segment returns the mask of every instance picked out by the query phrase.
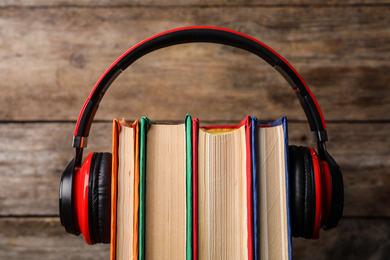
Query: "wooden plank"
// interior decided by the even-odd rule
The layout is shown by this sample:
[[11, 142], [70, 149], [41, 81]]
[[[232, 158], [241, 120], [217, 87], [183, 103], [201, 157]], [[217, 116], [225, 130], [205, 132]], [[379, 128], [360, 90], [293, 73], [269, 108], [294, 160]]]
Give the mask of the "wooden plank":
[[[191, 25], [209, 25], [225, 27], [246, 33], [265, 42], [277, 50], [290, 61], [306, 80], [319, 102], [327, 119], [334, 120], [390, 120], [390, 89], [387, 83], [390, 79], [388, 73], [390, 56], [389, 43], [390, 6], [356, 6], [346, 7], [340, 6], [304, 8], [282, 7], [212, 7], [208, 8], [198, 7], [154, 8], [149, 7], [87, 8], [10, 8], [0, 9], [0, 73], [2, 94], [0, 98], [0, 120], [75, 120], [90, 90], [105, 69], [123, 52], [132, 45], [150, 36], [168, 29]], [[183, 113], [189, 113], [208, 120], [239, 120], [245, 114], [265, 113], [271, 119], [283, 114], [291, 119], [304, 120], [304, 115], [286, 82], [273, 70], [253, 56], [234, 49], [222, 46], [196, 44], [191, 46], [179, 46], [154, 53], [137, 62], [131, 69], [119, 77], [102, 102], [103, 109], [98, 112], [97, 119], [110, 119], [117, 115], [126, 114], [130, 118], [137, 118], [146, 114], [158, 120], [180, 120]]]
[[373, 1], [361, 0], [351, 0], [340, 2], [336, 0], [328, 1], [324, 2], [319, 0], [294, 0], [290, 1], [280, 0], [267, 0], [263, 1], [255, 0], [237, 0], [233, 1], [221, 0], [189, 0], [185, 1], [175, 0], [134, 0], [130, 2], [126, 0], [99, 0], [95, 1], [89, 0], [64, 0], [60, 1], [42, 0], [27, 0], [22, 1], [14, 0], [4, 0], [0, 2], [0, 6], [6, 7], [11, 6], [13, 7], [18, 6], [40, 7], [45, 6], [55, 7], [60, 6], [60, 7], [67, 6], [84, 6], [88, 7], [101, 6], [151, 6], [165, 6], [169, 7], [176, 6], [218, 6], [238, 6], [242, 5], [263, 6], [286, 5], [290, 6], [313, 5], [325, 6], [332, 5], [354, 5], [358, 4], [365, 5], [384, 4], [388, 4], [389, 0], [377, 0]]
[[[2, 146], [0, 153], [0, 216], [15, 215], [58, 215], [58, 200], [60, 176], [74, 154], [71, 144], [74, 123], [10, 123], [8, 124], [0, 124], [0, 142]], [[328, 143], [328, 149], [330, 153], [340, 165], [343, 171], [345, 186], [345, 201], [344, 216], [390, 216], [390, 208], [388, 207], [390, 183], [390, 147], [385, 144], [390, 142], [388, 131], [389, 125], [385, 123], [377, 124], [340, 124], [330, 123], [328, 127], [330, 139]], [[84, 153], [94, 152], [111, 151], [111, 123], [95, 123], [92, 127], [88, 148]], [[289, 123], [289, 130], [290, 144], [301, 145], [311, 145], [311, 135], [307, 123]]]
[[389, 244], [390, 234], [389, 230], [390, 224], [390, 219], [343, 219], [337, 228], [325, 232], [321, 231], [319, 240], [293, 239], [293, 259], [315, 259], [319, 260], [332, 259], [365, 259], [369, 260], [380, 259], [387, 259], [390, 257]]
[[[390, 162], [390, 145], [389, 127], [389, 123], [367, 123], [333, 124], [328, 124], [329, 142], [327, 142], [328, 151], [331, 155], [339, 164], [343, 172], [345, 199], [344, 216], [386, 216], [390, 213], [386, 197], [390, 186], [390, 173], [388, 166], [388, 162]], [[300, 125], [289, 123], [289, 140], [290, 144], [301, 144], [307, 146], [313, 146], [310, 136], [306, 134], [309, 130]]]
[[[109, 249], [108, 245], [98, 245], [90, 246], [85, 243], [82, 238], [66, 234], [60, 223], [58, 218], [0, 218], [0, 258], [9, 260], [16, 259], [89, 259], [109, 259]], [[327, 232], [321, 231], [320, 240], [293, 239], [293, 255], [294, 259], [316, 259], [320, 260], [331, 259], [388, 259], [390, 255], [389, 249], [390, 233], [390, 219], [343, 219], [337, 228]]]
[[[62, 172], [74, 156], [74, 149], [71, 147], [74, 123], [55, 123], [11, 124], [1, 124], [0, 139], [3, 143], [0, 153], [0, 172], [2, 173], [0, 177], [0, 215], [58, 215], [59, 184]], [[93, 129], [90, 147], [86, 152], [98, 152], [111, 151], [111, 123], [99, 124], [98, 122]]]
[[60, 223], [59, 218], [0, 218], [0, 258], [3, 259], [88, 259], [109, 259], [109, 245], [102, 245], [102, 244], [91, 246], [86, 243], [83, 238], [74, 236], [66, 233]]

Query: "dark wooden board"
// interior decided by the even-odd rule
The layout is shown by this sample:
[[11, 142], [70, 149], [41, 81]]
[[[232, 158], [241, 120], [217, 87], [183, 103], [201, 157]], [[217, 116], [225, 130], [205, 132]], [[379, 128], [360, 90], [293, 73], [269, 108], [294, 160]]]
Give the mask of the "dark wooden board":
[[389, 230], [390, 224], [390, 219], [343, 219], [337, 228], [326, 232], [321, 231], [319, 240], [293, 239], [293, 259], [314, 259], [318, 260], [339, 259], [351, 260], [362, 259], [369, 260], [384, 259], [388, 259], [390, 254], [390, 234]]
[[44, 218], [0, 218], [0, 259], [29, 259], [33, 260], [38, 259], [89, 259], [93, 260], [100, 259], [109, 259], [109, 245], [101, 245], [89, 246], [81, 237], [77, 237], [66, 233], [60, 223], [59, 218]]
[[64, 0], [60, 1], [42, 0], [14, 1], [16, 0], [5, 0], [0, 3], [0, 6], [8, 7], [9, 6], [22, 6], [37, 7], [48, 6], [52, 7], [81, 6], [89, 7], [94, 6], [103, 6], [107, 7], [124, 6], [152, 6], [150, 7], [159, 6], [167, 7], [180, 6], [247, 6], [249, 5], [254, 6], [267, 6], [271, 5], [284, 6], [284, 5], [288, 6], [293, 5], [293, 6], [312, 5], [322, 6], [335, 5], [358, 5], [388, 4], [389, 0], [377, 0], [373, 1], [361, 0], [350, 0], [341, 2], [336, 0], [332, 0], [324, 2], [319, 0], [293, 0], [289, 1], [281, 0], [237, 0], [233, 1], [221, 0], [189, 0], [185, 1], [175, 0], [135, 0], [131, 1], [123, 0], [97, 0], [99, 1], [85, 0], [80, 1], [74, 0]]
[[[12, 215], [58, 215], [58, 198], [60, 175], [74, 155], [71, 143], [74, 123], [10, 123], [8, 124], [0, 124], [0, 142], [3, 146], [0, 155], [0, 216]], [[328, 142], [328, 150], [343, 169], [345, 186], [345, 216], [390, 216], [390, 208], [388, 204], [390, 193], [390, 175], [388, 170], [390, 166], [390, 146], [382, 144], [390, 142], [388, 132], [389, 125], [385, 123], [381, 124], [339, 124], [329, 123], [330, 142]], [[94, 152], [111, 151], [111, 123], [95, 123], [92, 127], [89, 146], [84, 153]], [[308, 125], [304, 123], [289, 123], [289, 130], [290, 144], [303, 145], [313, 145]]]
[[[390, 6], [336, 6], [305, 7], [212, 7], [205, 8], [196, 6], [167, 8], [148, 7], [84, 8], [71, 7], [63, 8], [0, 8], [0, 48], [0, 73], [2, 94], [0, 98], [0, 120], [6, 121], [21, 120], [75, 120], [89, 92], [104, 70], [127, 48], [150, 36], [168, 29], [192, 25], [208, 25], [225, 27], [246, 33], [265, 42], [281, 53], [302, 75], [317, 98], [326, 118], [330, 120], [390, 120], [389, 63], [390, 58], [389, 43]], [[159, 51], [140, 60], [128, 71], [119, 77], [107, 94], [96, 118], [110, 120], [115, 115], [125, 114], [132, 119], [146, 114], [158, 120], [178, 120], [184, 112], [209, 120], [239, 120], [245, 114], [264, 113], [266, 117], [275, 118], [281, 114], [297, 120], [304, 120], [304, 115], [288, 85], [280, 75], [254, 56], [232, 48], [214, 45], [195, 44], [191, 46], [178, 46]]]

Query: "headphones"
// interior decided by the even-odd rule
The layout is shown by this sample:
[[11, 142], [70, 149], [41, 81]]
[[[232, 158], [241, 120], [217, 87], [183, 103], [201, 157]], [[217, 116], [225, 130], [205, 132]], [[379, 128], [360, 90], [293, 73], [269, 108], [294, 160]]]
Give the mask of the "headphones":
[[320, 228], [329, 229], [337, 226], [343, 211], [344, 197], [342, 173], [339, 166], [327, 151], [325, 143], [328, 139], [325, 121], [317, 101], [302, 78], [286, 60], [273, 50], [261, 42], [244, 34], [227, 29], [211, 27], [185, 27], [164, 32], [151, 37], [134, 46], [117, 59], [106, 71], [97, 82], [84, 104], [77, 121], [74, 133], [73, 144], [75, 155], [62, 174], [60, 185], [59, 206], [61, 223], [68, 233], [78, 235], [82, 233], [86, 242], [90, 244], [110, 242], [111, 181], [111, 153], [90, 153], [81, 165], [83, 150], [87, 145], [87, 141], [92, 121], [105, 92], [118, 75], [138, 59], [149, 53], [162, 48], [183, 43], [204, 42], [223, 44], [246, 50], [260, 57], [277, 70], [289, 83], [295, 92], [306, 115], [314, 140], [317, 144], [318, 153], [311, 147], [289, 146], [288, 155], [291, 230], [293, 237], [318, 238]]

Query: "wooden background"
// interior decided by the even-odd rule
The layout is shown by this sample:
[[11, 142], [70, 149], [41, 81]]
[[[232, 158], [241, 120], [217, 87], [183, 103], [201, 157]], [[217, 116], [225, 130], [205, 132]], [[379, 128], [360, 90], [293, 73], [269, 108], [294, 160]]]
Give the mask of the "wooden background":
[[[220, 26], [243, 32], [264, 42], [284, 56], [300, 73], [310, 87], [321, 107], [328, 124], [329, 136], [328, 149], [341, 166], [344, 174], [345, 192], [344, 216], [337, 229], [321, 233], [320, 240], [293, 239], [294, 259], [390, 259], [390, 253], [390, 36], [390, 2], [385, 0], [347, 0], [343, 1], [295, 0], [187, 0], [136, 0], [132, 1], [86, 0], [29, 0], [25, 1], [1, 0], [0, 6], [0, 259], [108, 259], [109, 249], [107, 245], [88, 246], [81, 238], [66, 234], [60, 223], [58, 215], [58, 198], [60, 175], [74, 154], [71, 143], [75, 121], [83, 103], [94, 84], [109, 65], [128, 48], [149, 36], [173, 28], [194, 25]], [[156, 121], [182, 121], [186, 112], [199, 118], [204, 123], [239, 122], [247, 113], [263, 120], [274, 120], [285, 114], [289, 120], [290, 144], [311, 145], [311, 135], [302, 110], [290, 87], [278, 73], [253, 55], [230, 47], [208, 44], [193, 44], [171, 47], [151, 54], [138, 61], [117, 79], [102, 102], [93, 125], [87, 151], [110, 151], [111, 139], [111, 119], [124, 117], [129, 121], [145, 115]]]

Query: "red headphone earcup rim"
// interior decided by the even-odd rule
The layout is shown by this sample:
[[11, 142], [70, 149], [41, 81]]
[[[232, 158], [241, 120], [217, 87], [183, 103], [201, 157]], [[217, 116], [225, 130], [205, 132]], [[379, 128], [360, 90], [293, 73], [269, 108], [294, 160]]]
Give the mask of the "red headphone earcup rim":
[[313, 172], [313, 176], [315, 184], [315, 190], [312, 192], [315, 193], [315, 197], [316, 201], [315, 206], [315, 217], [313, 230], [313, 234], [312, 238], [317, 239], [319, 238], [319, 235], [320, 229], [322, 225], [323, 205], [323, 190], [324, 190], [322, 178], [323, 175], [321, 166], [319, 158], [317, 154], [314, 149], [315, 148], [309, 147], [308, 147], [311, 158]]
[[316, 195], [316, 186], [315, 177], [312, 158], [311, 159], [310, 150], [306, 147], [298, 147], [301, 151], [301, 155], [303, 156], [304, 167], [305, 189], [305, 206], [304, 211], [305, 209], [304, 220], [304, 234], [303, 234], [305, 238], [313, 238], [313, 234], [315, 233], [316, 213], [315, 215], [317, 204]]

